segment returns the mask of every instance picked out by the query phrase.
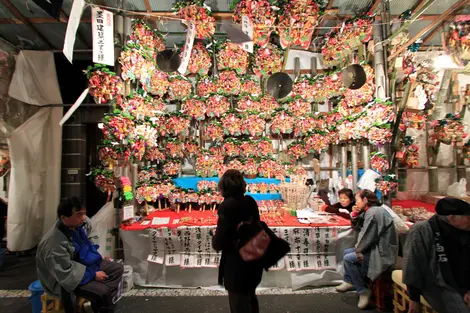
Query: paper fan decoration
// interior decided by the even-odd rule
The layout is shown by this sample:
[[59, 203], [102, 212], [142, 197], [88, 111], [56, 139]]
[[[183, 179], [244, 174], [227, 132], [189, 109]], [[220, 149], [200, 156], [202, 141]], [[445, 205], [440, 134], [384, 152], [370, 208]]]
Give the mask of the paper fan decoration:
[[207, 109], [206, 105], [204, 102], [197, 98], [190, 98], [186, 100], [185, 100], [182, 107], [182, 111], [187, 115], [193, 119], [200, 121], [205, 119], [205, 117]]
[[197, 88], [197, 95], [200, 97], [208, 97], [209, 95], [216, 94], [218, 89], [217, 80], [216, 78], [212, 77], [207, 77], [207, 76], [198, 80], [196, 90]]
[[179, 75], [175, 75], [177, 76], [171, 76], [169, 79], [170, 84], [169, 91], [169, 95], [171, 100], [183, 100], [187, 98], [191, 95], [192, 89], [192, 85], [191, 81], [190, 81], [184, 77]]
[[237, 75], [235, 71], [224, 71], [219, 73], [218, 82], [218, 92], [225, 95], [238, 95], [240, 91], [241, 87], [241, 81], [239, 77]]
[[221, 95], [214, 95], [209, 97], [206, 101], [207, 111], [206, 113], [208, 117], [215, 117], [219, 118], [224, 114], [230, 109], [230, 104], [226, 97], [225, 97]]
[[157, 69], [154, 69], [153, 73], [151, 73], [151, 77], [147, 85], [143, 85], [144, 90], [151, 94], [155, 96], [162, 97], [166, 94], [170, 85], [168, 78], [168, 74], [164, 72]]

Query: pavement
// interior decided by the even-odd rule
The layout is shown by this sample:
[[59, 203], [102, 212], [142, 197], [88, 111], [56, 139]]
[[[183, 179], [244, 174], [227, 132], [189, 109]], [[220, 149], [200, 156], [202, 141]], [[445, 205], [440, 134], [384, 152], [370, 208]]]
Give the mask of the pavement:
[[[147, 288], [134, 288], [120, 300], [115, 313], [130, 313], [135, 312], [144, 313], [148, 312], [155, 313], [211, 313], [230, 312], [228, 305], [228, 299], [225, 292], [220, 291], [197, 289], [169, 289]], [[356, 313], [363, 312], [356, 307], [358, 299], [354, 293], [339, 294], [335, 292], [333, 288], [322, 288], [293, 291], [289, 289], [276, 288], [259, 291], [260, 313]], [[0, 312], [17, 313], [29, 313], [33, 311], [29, 299], [28, 285], [37, 279], [35, 267], [34, 252], [23, 256], [7, 255], [5, 267], [0, 271]], [[372, 309], [368, 312], [377, 312]]]

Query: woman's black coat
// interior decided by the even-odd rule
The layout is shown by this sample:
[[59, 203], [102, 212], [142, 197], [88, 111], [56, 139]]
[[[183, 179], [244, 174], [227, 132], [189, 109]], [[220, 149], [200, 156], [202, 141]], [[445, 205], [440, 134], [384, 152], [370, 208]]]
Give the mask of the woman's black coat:
[[237, 235], [237, 227], [241, 221], [259, 221], [260, 217], [256, 201], [250, 196], [239, 195], [226, 198], [219, 207], [218, 215], [219, 217], [216, 232], [212, 240], [213, 248], [217, 251], [222, 251], [222, 255], [219, 268], [219, 284], [224, 285], [227, 291], [240, 294], [253, 293], [258, 285], [261, 281], [263, 268], [259, 261], [247, 262], [242, 260], [236, 247]]

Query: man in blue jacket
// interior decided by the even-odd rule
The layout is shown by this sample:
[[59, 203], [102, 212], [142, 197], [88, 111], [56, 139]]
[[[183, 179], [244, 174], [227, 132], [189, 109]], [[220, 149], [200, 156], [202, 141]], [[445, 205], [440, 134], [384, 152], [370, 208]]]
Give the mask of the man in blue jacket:
[[94, 312], [106, 313], [113, 312], [119, 287], [122, 280], [123, 265], [102, 258], [98, 251], [98, 247], [90, 241], [84, 228], [86, 217], [86, 210], [78, 198], [72, 198], [61, 201], [58, 210], [59, 221], [55, 225], [42, 239], [38, 246], [36, 257], [38, 277], [46, 293], [61, 298], [66, 313], [75, 312], [71, 294], [75, 294], [91, 301]]

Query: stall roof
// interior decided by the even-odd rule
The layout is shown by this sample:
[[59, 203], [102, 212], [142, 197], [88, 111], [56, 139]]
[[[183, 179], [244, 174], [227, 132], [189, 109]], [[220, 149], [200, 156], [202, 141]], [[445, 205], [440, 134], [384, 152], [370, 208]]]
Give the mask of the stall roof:
[[[60, 22], [56, 21], [30, 0], [0, 0], [0, 37], [20, 49], [49, 50], [61, 50], [63, 46], [67, 18], [70, 12], [74, 0], [64, 0]], [[329, 11], [320, 26], [325, 27], [333, 27], [345, 19], [361, 12], [372, 10], [379, 15], [383, 10], [382, 0], [323, 0]], [[460, 0], [436, 0], [424, 13], [419, 20], [411, 24], [409, 28], [412, 37], [425, 27], [430, 25], [437, 17]], [[175, 0], [124, 0], [126, 10], [145, 12], [169, 12]], [[87, 7], [84, 12], [78, 34], [75, 49], [91, 49], [90, 7]], [[167, 41], [168, 47], [184, 40], [184, 27], [179, 21], [166, 21], [160, 27], [162, 31], [168, 34]], [[423, 0], [395, 0], [389, 2], [392, 19], [407, 9], [415, 10], [423, 4]], [[424, 41], [423, 46], [441, 46], [441, 34], [447, 22], [445, 22], [428, 31], [422, 38]], [[212, 7], [214, 13], [229, 13], [231, 0], [209, 0], [205, 2]], [[116, 8], [121, 7], [122, 0], [92, 0], [97, 4]], [[470, 14], [470, 6], [459, 8], [454, 14]], [[316, 34], [324, 34], [329, 29], [319, 29]], [[219, 26], [217, 32], [223, 34]], [[448, 21], [453, 20], [451, 15]]]

